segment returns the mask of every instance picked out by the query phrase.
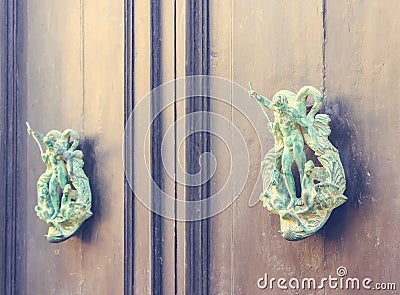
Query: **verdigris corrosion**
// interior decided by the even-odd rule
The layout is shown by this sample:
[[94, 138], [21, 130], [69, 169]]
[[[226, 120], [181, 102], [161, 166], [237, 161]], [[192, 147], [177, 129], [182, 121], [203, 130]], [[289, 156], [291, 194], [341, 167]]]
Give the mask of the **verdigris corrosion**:
[[[56, 130], [51, 130], [45, 135], [32, 129], [27, 121], [27, 130], [28, 134], [33, 136], [39, 147], [41, 153], [41, 157], [46, 167], [45, 171], [39, 178], [37, 182], [37, 191], [38, 203], [35, 209], [39, 218], [47, 223], [49, 228], [47, 236], [47, 241], [56, 243], [63, 241], [72, 236], [79, 228], [81, 224], [93, 214], [91, 211], [92, 197], [88, 178], [83, 170], [84, 163], [83, 158], [83, 152], [77, 149], [79, 142], [79, 136], [73, 129], [68, 129], [63, 132]], [[46, 147], [43, 152], [42, 144]], [[57, 192], [61, 188], [61, 195]]]
[[[325, 114], [317, 114], [323, 103], [323, 98], [320, 92], [315, 87], [307, 86], [300, 89], [297, 94], [286, 90], [278, 91], [271, 100], [257, 93], [249, 82], [250, 86], [249, 95], [257, 100], [261, 106], [272, 110], [274, 115], [274, 121], [269, 123], [269, 127], [274, 137], [275, 145], [265, 156], [261, 165], [263, 184], [263, 192], [260, 197], [264, 206], [270, 211], [279, 215], [281, 227], [280, 232], [283, 237], [288, 240], [297, 240], [302, 239], [316, 232], [326, 223], [333, 209], [348, 201], [344, 193], [346, 186], [345, 173], [337, 150], [328, 139], [331, 132], [329, 125], [330, 117]], [[293, 163], [297, 168], [300, 179], [300, 195], [296, 195], [296, 185], [292, 170]], [[307, 160], [305, 146], [309, 147], [318, 160]], [[306, 99], [311, 95], [314, 99], [314, 103], [307, 112]]]

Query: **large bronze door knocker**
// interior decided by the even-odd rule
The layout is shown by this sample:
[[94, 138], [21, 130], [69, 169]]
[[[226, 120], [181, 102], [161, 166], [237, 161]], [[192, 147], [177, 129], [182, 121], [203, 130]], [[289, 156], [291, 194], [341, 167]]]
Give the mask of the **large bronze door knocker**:
[[[273, 96], [272, 101], [255, 92], [250, 82], [249, 95], [257, 100], [261, 106], [272, 110], [274, 115], [274, 122], [269, 122], [269, 127], [274, 137], [275, 145], [265, 156], [261, 166], [261, 170], [263, 182], [263, 192], [260, 197], [264, 207], [280, 216], [281, 227], [280, 232], [283, 237], [288, 240], [298, 240], [306, 237], [316, 232], [326, 223], [333, 209], [346, 202], [347, 198], [344, 194], [346, 186], [345, 173], [337, 150], [331, 143], [328, 138], [331, 132], [329, 125], [330, 117], [325, 114], [317, 114], [323, 103], [323, 98], [321, 94], [316, 88], [309, 86], [302, 87], [297, 94], [286, 90], [279, 91]], [[296, 191], [295, 179], [292, 170], [293, 164], [297, 169], [300, 180], [300, 196]], [[305, 146], [309, 147], [317, 160], [307, 159]], [[314, 97], [314, 103], [308, 112], [306, 102], [308, 96]], [[263, 108], [264, 114], [270, 119]]]

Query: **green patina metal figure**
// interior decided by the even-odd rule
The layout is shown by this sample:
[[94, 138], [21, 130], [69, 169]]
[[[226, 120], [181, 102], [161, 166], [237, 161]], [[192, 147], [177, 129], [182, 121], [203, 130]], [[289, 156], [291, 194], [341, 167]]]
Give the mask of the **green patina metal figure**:
[[[28, 134], [33, 136], [39, 147], [42, 159], [46, 166], [46, 170], [39, 178], [37, 184], [38, 205], [35, 208], [39, 218], [46, 222], [49, 227], [47, 238], [49, 242], [60, 242], [72, 236], [78, 229], [82, 223], [92, 215], [91, 208], [91, 192], [88, 178], [82, 169], [84, 164], [82, 151], [77, 150], [79, 143], [79, 136], [75, 131], [68, 129], [63, 132], [52, 130], [45, 135], [31, 129], [28, 122], [27, 127]], [[61, 200], [58, 191], [59, 187], [62, 193]], [[42, 144], [46, 147], [43, 152]]]
[[[254, 98], [262, 105], [273, 111], [275, 121], [269, 125], [275, 140], [275, 147], [269, 151], [262, 162], [262, 174], [264, 191], [260, 198], [265, 206], [272, 212], [280, 215], [281, 221], [281, 228], [280, 232], [285, 239], [292, 240], [297, 240], [307, 237], [321, 228], [329, 217], [332, 210], [345, 202], [348, 198], [343, 195], [346, 185], [345, 175], [338, 151], [328, 140], [330, 129], [328, 124], [330, 120], [329, 116], [324, 114], [317, 114], [322, 105], [322, 95], [316, 88], [309, 86], [304, 87], [296, 94], [286, 90], [279, 91], [273, 96], [272, 101], [254, 91], [250, 82], [249, 95]], [[312, 160], [307, 160], [305, 149], [306, 144], [313, 151], [322, 167], [317, 167]], [[300, 179], [300, 196], [296, 196], [296, 186], [292, 170], [293, 163], [297, 168]], [[308, 96], [314, 96], [314, 103], [308, 114], [306, 100]], [[269, 119], [263, 108], [265, 115]]]

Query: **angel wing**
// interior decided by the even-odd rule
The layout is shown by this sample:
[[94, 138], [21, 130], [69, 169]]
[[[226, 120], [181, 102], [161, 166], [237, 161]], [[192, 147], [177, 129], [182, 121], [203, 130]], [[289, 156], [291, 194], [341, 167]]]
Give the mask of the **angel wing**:
[[317, 114], [315, 118], [313, 125], [313, 131], [317, 135], [315, 136], [318, 145], [321, 149], [321, 151], [315, 151], [314, 148], [316, 143], [313, 140], [310, 134], [310, 130], [302, 130], [305, 142], [309, 146], [313, 149], [317, 156], [319, 161], [328, 173], [329, 177], [326, 181], [339, 187], [341, 192], [343, 193], [346, 183], [344, 170], [340, 160], [340, 157], [338, 151], [332, 144], [327, 137], [330, 135], [331, 131], [329, 124], [331, 120], [329, 116], [325, 114]]

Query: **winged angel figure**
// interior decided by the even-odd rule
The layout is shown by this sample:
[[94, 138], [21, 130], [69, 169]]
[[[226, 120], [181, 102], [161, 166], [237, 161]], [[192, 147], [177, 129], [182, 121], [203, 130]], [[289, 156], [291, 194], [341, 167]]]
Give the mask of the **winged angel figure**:
[[[263, 184], [263, 192], [260, 197], [264, 206], [270, 211], [280, 215], [281, 226], [280, 233], [286, 240], [297, 240], [305, 238], [320, 229], [327, 221], [333, 209], [347, 201], [347, 197], [343, 194], [346, 187], [345, 173], [337, 150], [331, 143], [328, 138], [331, 132], [329, 125], [330, 117], [325, 114], [317, 114], [323, 103], [322, 95], [315, 87], [307, 86], [300, 89], [297, 94], [286, 90], [279, 91], [273, 96], [272, 101], [254, 91], [250, 82], [249, 95], [254, 98], [263, 106], [273, 111], [274, 115], [274, 122], [269, 125], [273, 135], [275, 143], [273, 148], [266, 154], [261, 164], [261, 168]], [[300, 195], [296, 195], [296, 186], [292, 170], [293, 163], [297, 168], [300, 180]], [[314, 163], [312, 159], [307, 160], [305, 145], [310, 148], [318, 160]], [[314, 97], [314, 103], [308, 112], [306, 102], [308, 96]]]
[[[83, 170], [83, 152], [77, 149], [79, 142], [79, 136], [75, 131], [68, 129], [63, 132], [56, 130], [51, 130], [45, 135], [39, 132], [32, 130], [28, 122], [27, 127], [28, 134], [32, 135], [37, 143], [41, 152], [41, 156], [46, 168], [45, 172], [40, 176], [37, 182], [37, 187], [38, 203], [35, 209], [39, 218], [46, 222], [49, 227], [47, 238], [49, 242], [60, 242], [72, 236], [78, 229], [82, 223], [92, 215], [91, 208], [91, 203], [92, 197], [88, 178]], [[62, 191], [61, 198], [58, 192], [59, 188]], [[45, 147], [45, 152], [42, 148], [43, 143]]]

